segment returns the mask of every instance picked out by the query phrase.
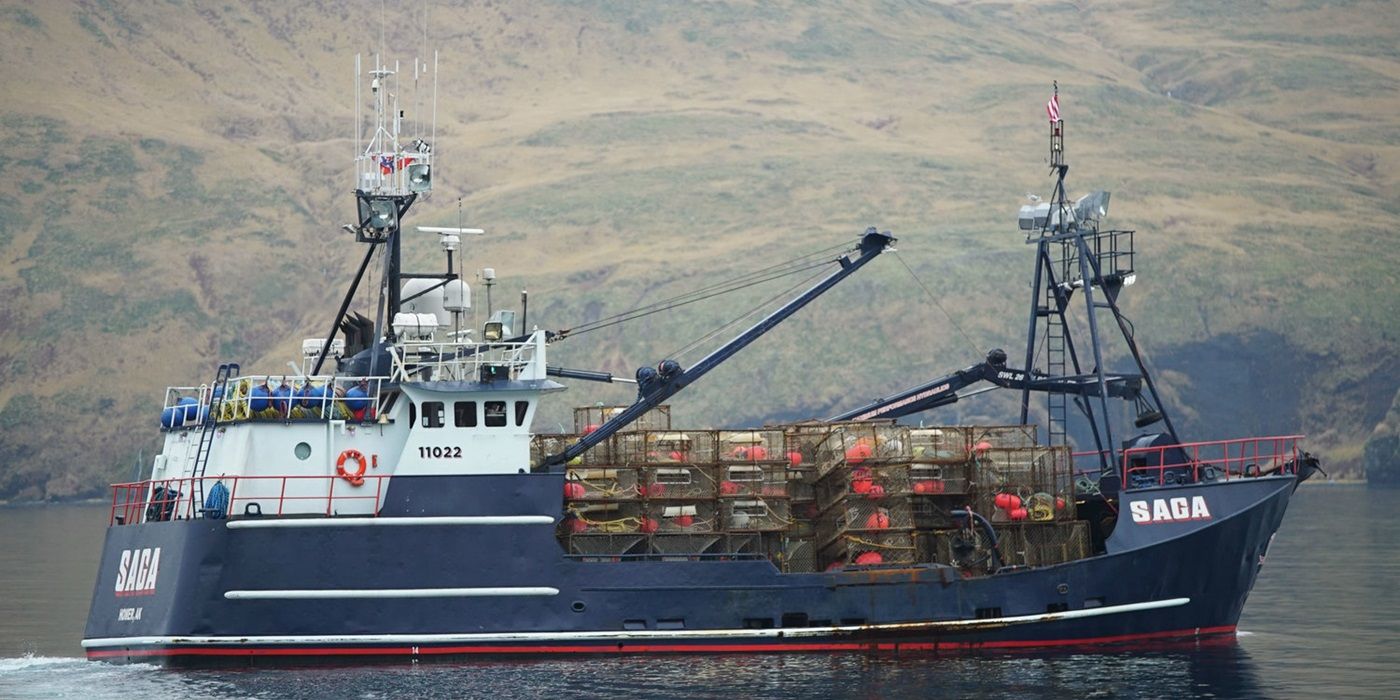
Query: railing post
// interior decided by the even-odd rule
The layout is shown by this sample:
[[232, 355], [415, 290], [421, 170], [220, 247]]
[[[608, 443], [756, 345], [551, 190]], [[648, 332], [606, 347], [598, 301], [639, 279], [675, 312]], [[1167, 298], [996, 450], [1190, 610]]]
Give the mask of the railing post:
[[284, 476], [281, 479], [281, 489], [279, 496], [277, 515], [280, 517], [283, 513], [283, 506], [285, 498], [285, 493], [288, 477]]
[[336, 477], [332, 476], [327, 477], [330, 481], [327, 496], [327, 503], [326, 514], [329, 518], [332, 512], [333, 502], [333, 494]]

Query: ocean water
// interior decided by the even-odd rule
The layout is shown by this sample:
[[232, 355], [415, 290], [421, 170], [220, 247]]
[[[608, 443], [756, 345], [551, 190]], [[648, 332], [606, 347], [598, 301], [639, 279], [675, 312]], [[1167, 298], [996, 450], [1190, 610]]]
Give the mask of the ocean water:
[[106, 519], [105, 507], [0, 508], [0, 698], [617, 698], [1318, 698], [1400, 698], [1400, 532], [1396, 525], [1400, 492], [1320, 484], [1306, 486], [1297, 494], [1247, 606], [1237, 639], [1201, 644], [1007, 653], [870, 655], [865, 653], [815, 654], [637, 656], [242, 670], [173, 671], [145, 665], [119, 666], [82, 660], [79, 643]]

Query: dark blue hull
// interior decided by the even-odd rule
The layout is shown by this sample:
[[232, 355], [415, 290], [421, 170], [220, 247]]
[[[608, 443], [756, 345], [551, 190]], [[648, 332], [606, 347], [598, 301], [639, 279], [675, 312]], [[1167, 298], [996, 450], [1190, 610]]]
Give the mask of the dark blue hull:
[[[564, 555], [552, 524], [560, 511], [561, 475], [532, 475], [395, 479], [378, 522], [336, 523], [318, 519], [191, 520], [110, 527], [83, 644], [90, 658], [186, 663], [284, 661], [290, 658], [440, 657], [481, 654], [815, 651], [846, 650], [897, 651], [964, 650], [1111, 643], [1231, 634], [1296, 483], [1291, 475], [1142, 490], [1123, 494], [1122, 502], [1202, 498], [1210, 514], [1135, 522], [1124, 512], [1103, 556], [970, 579], [945, 566], [798, 574], [781, 574], [768, 560], [586, 561]], [[138, 575], [140, 552], [158, 549], [158, 561]], [[443, 521], [465, 515], [488, 520]]]

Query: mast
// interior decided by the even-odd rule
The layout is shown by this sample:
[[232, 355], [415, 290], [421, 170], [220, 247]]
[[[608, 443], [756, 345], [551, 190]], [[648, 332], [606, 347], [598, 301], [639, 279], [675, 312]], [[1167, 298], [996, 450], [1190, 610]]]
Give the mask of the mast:
[[[1057, 81], [1046, 108], [1050, 129], [1049, 165], [1056, 184], [1048, 203], [1033, 197], [1033, 204], [1021, 207], [1019, 224], [1028, 244], [1037, 246], [1024, 366], [1033, 373], [1040, 341], [1045, 347], [1044, 377], [1072, 379], [1085, 389], [1072, 399], [1070, 392], [1047, 393], [1047, 442], [1051, 445], [1069, 445], [1067, 425], [1071, 401], [1085, 418], [1096, 446], [1100, 467], [1106, 474], [1116, 462], [1117, 449], [1108, 401], [1111, 396], [1129, 397], [1116, 386], [1125, 375], [1110, 372], [1106, 366], [1098, 313], [1109, 310], [1148, 390], [1147, 396], [1132, 394], [1140, 414], [1135, 424], [1139, 429], [1163, 419], [1173, 442], [1179, 441], [1132, 334], [1131, 325], [1116, 304], [1122, 288], [1135, 283], [1133, 230], [1100, 229], [1101, 219], [1107, 215], [1109, 192], [1096, 191], [1071, 202], [1067, 197], [1064, 125], [1059, 108]], [[1068, 312], [1076, 292], [1082, 298], [1088, 334], [1088, 351], [1094, 366], [1086, 373], [1082, 366]], [[1031, 384], [1022, 387], [1020, 420], [1029, 422]]]

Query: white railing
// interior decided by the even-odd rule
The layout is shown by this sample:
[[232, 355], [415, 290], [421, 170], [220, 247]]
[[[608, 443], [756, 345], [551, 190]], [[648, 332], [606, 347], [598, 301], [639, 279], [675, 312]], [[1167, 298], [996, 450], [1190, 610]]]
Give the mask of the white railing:
[[393, 377], [399, 381], [480, 381], [488, 378], [501, 379], [544, 378], [543, 362], [536, 341], [514, 343], [432, 343], [410, 344], [394, 348]]
[[209, 385], [170, 387], [166, 390], [161, 417], [161, 427], [169, 429], [197, 426], [203, 422], [213, 398], [219, 399], [214, 419], [218, 423], [249, 421], [326, 420], [372, 421], [377, 419], [382, 406], [385, 384], [392, 380], [388, 377], [372, 377], [247, 375], [230, 379], [221, 397]]

